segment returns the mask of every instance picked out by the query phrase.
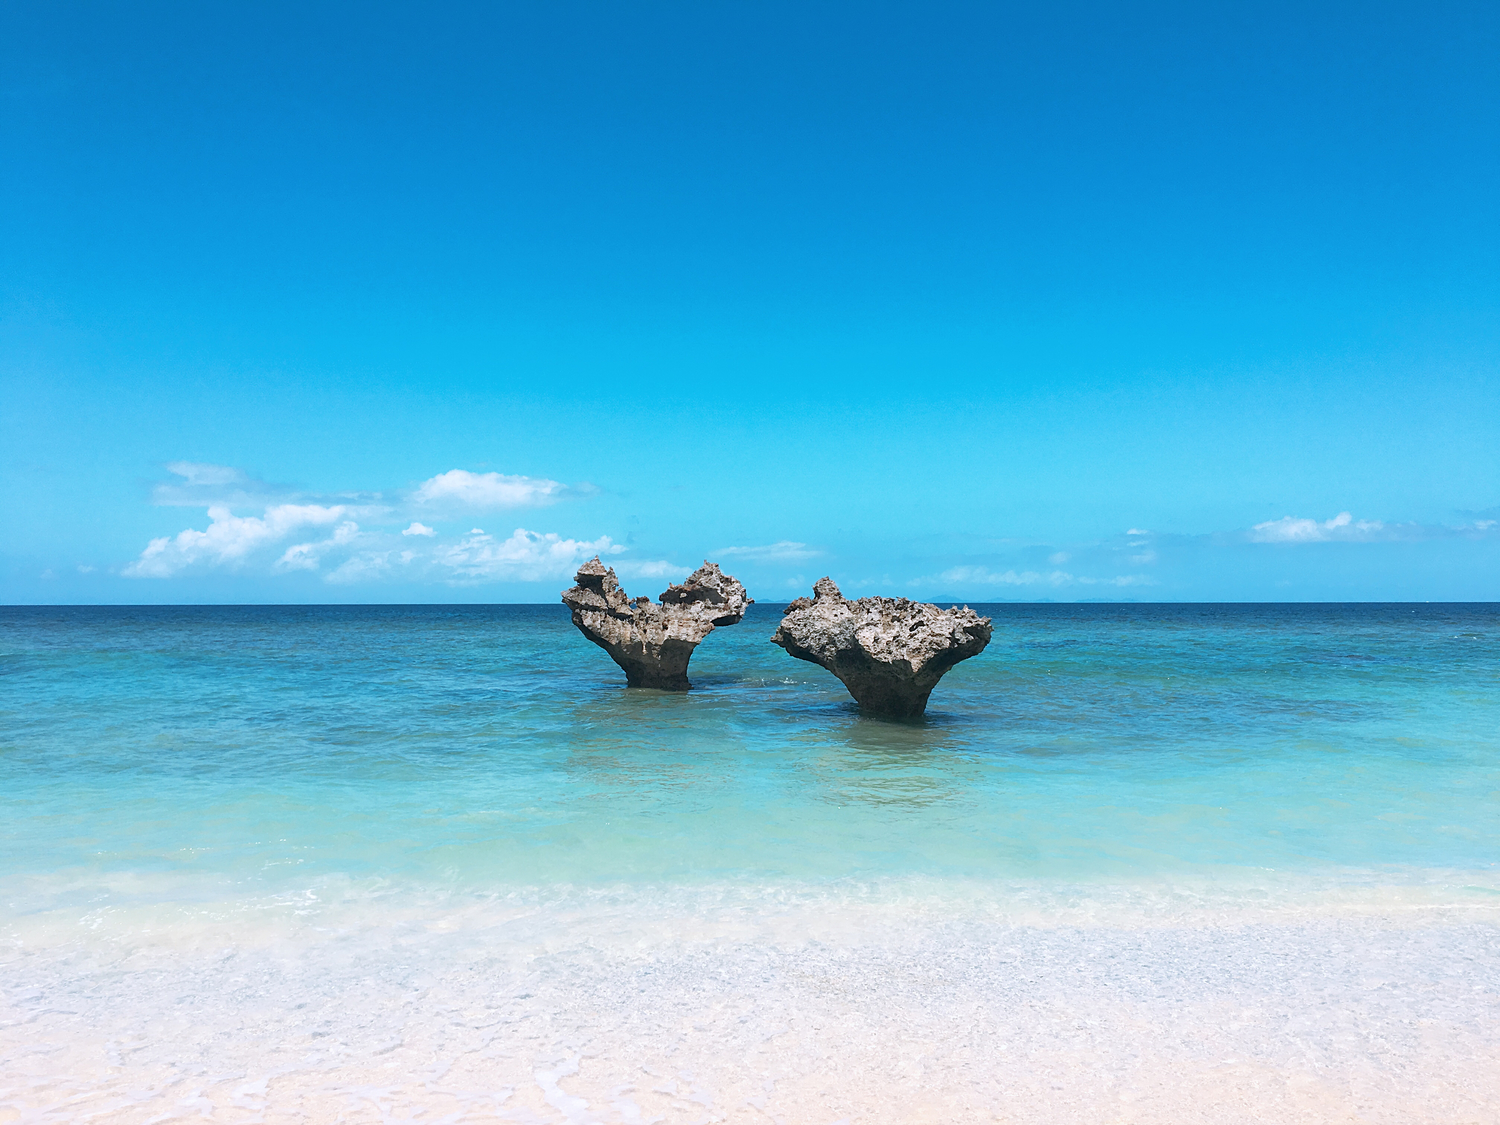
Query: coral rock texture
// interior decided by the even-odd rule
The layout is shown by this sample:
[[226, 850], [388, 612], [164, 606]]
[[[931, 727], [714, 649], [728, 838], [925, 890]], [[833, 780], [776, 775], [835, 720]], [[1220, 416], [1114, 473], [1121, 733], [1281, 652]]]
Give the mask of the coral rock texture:
[[576, 585], [562, 594], [562, 601], [571, 609], [573, 622], [586, 637], [605, 650], [626, 673], [628, 686], [684, 692], [691, 687], [686, 671], [694, 649], [716, 626], [738, 624], [753, 601], [739, 581], [721, 572], [717, 564], [706, 562], [681, 585], [670, 585], [655, 605], [645, 596], [630, 598], [620, 587], [613, 569], [605, 567], [597, 556], [577, 570]]
[[772, 641], [795, 657], [821, 665], [840, 679], [863, 709], [887, 718], [914, 718], [923, 715], [930, 694], [943, 675], [956, 664], [983, 651], [992, 636], [991, 620], [966, 607], [947, 610], [903, 598], [867, 597], [849, 602], [830, 578], [824, 577], [814, 585], [815, 599], [799, 598], [789, 605]]

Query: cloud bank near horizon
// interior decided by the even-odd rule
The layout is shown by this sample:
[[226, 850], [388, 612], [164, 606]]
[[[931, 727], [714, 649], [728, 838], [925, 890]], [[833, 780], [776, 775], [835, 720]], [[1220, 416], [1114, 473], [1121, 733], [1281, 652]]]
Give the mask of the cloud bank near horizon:
[[[173, 478], [153, 485], [150, 498], [157, 507], [202, 507], [208, 522], [151, 539], [133, 561], [108, 569], [129, 579], [163, 579], [218, 573], [270, 578], [300, 574], [337, 586], [386, 582], [466, 588], [491, 584], [569, 581], [580, 562], [598, 554], [625, 580], [679, 580], [691, 569], [666, 558], [635, 557], [632, 544], [596, 532], [580, 535], [533, 525], [535, 512], [601, 494], [591, 485], [492, 471], [448, 469], [400, 490], [314, 493], [267, 482], [235, 467], [179, 460], [166, 465]], [[1462, 522], [1440, 525], [1357, 517], [1347, 510], [1323, 517], [1288, 515], [1237, 529], [1188, 536], [1138, 527], [1091, 543], [993, 540], [992, 549], [951, 553], [929, 548], [905, 572], [861, 579], [851, 572], [862, 560], [791, 538], [718, 548], [708, 553], [715, 560], [747, 567], [765, 584], [805, 586], [802, 573], [787, 577], [810, 559], [827, 559], [827, 567], [851, 591], [979, 598], [1124, 597], [1127, 591], [1168, 597], [1203, 551], [1252, 560], [1262, 552], [1287, 552], [1374, 549], [1368, 545], [1450, 539], [1500, 539], [1500, 511], [1467, 512]], [[477, 526], [510, 512], [534, 514], [502, 530]], [[79, 564], [78, 574], [97, 569]]]
[[770, 561], [775, 562], [803, 560], [820, 556], [823, 552], [809, 547], [805, 543], [787, 540], [782, 540], [771, 544], [759, 546], [732, 546], [719, 548], [711, 553], [716, 556], [735, 558], [742, 558], [753, 561]]
[[1468, 518], [1453, 524], [1429, 524], [1356, 518], [1347, 510], [1327, 518], [1287, 516], [1238, 529], [1200, 534], [1181, 534], [1131, 527], [1121, 534], [1096, 541], [1061, 545], [1047, 542], [996, 541], [992, 551], [970, 554], [960, 563], [931, 570], [907, 583], [908, 588], [946, 595], [1049, 596], [1054, 593], [1097, 594], [1134, 588], [1166, 595], [1208, 557], [1249, 567], [1274, 555], [1289, 559], [1308, 549], [1367, 551], [1383, 544], [1500, 539], [1500, 512], [1462, 512]]
[[572, 495], [587, 495], [597, 490], [586, 484], [571, 488], [557, 481], [495, 472], [480, 473], [459, 469], [453, 469], [435, 476], [421, 483], [411, 494], [413, 503], [434, 508], [474, 512], [546, 506]]
[[[999, 573], [981, 566], [959, 566], [948, 569], [937, 576], [937, 582], [971, 588], [1016, 587], [1029, 587], [1042, 586], [1059, 589], [1075, 586], [1127, 587], [1156, 585], [1158, 581], [1148, 575], [1136, 574], [1104, 578], [1073, 574], [1062, 570], [1054, 570], [1043, 572], [1030, 570], [1018, 572], [1013, 568]], [[917, 580], [930, 586], [932, 579]]]
[[1271, 544], [1406, 542], [1443, 538], [1484, 536], [1495, 532], [1500, 522], [1494, 519], [1476, 519], [1453, 525], [1431, 525], [1414, 522], [1387, 522], [1379, 520], [1354, 519], [1350, 511], [1341, 511], [1336, 516], [1320, 522], [1315, 519], [1288, 516], [1254, 525], [1246, 534], [1250, 542]]
[[[206, 508], [209, 522], [205, 529], [189, 527], [172, 536], [155, 537], [120, 573], [127, 578], [162, 579], [214, 570], [274, 574], [315, 572], [334, 585], [394, 578], [462, 586], [501, 581], [528, 582], [569, 578], [586, 558], [615, 556], [628, 550], [606, 535], [584, 540], [518, 526], [503, 539], [476, 527], [449, 536], [412, 516], [419, 512], [435, 524], [450, 518], [467, 525], [475, 515], [546, 506], [598, 490], [542, 478], [454, 469], [436, 475], [401, 493], [353, 492], [330, 496], [307, 496], [289, 487], [271, 484], [232, 467], [178, 460], [165, 466], [178, 479], [157, 484], [151, 498], [157, 506]], [[639, 574], [687, 573], [665, 560], [633, 560], [627, 565]], [[261, 515], [236, 515], [234, 507], [261, 507]]]

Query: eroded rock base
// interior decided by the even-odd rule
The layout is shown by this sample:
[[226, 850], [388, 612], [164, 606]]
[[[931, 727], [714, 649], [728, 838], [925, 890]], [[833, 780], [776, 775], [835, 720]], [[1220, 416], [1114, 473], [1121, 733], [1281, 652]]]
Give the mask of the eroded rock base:
[[827, 576], [814, 585], [815, 598], [799, 598], [788, 607], [772, 641], [796, 657], [820, 665], [836, 675], [863, 709], [882, 718], [905, 719], [923, 716], [931, 692], [949, 668], [985, 649], [992, 635], [992, 622], [967, 607], [946, 610], [901, 598], [869, 597], [848, 601]]
[[731, 576], [724, 575], [716, 564], [706, 562], [682, 584], [669, 586], [655, 605], [645, 596], [630, 598], [620, 587], [613, 569], [605, 567], [597, 556], [577, 571], [576, 585], [562, 594], [562, 600], [571, 609], [573, 623], [589, 640], [603, 648], [626, 674], [627, 686], [672, 691], [689, 691], [688, 666], [696, 646], [716, 627], [738, 623], [753, 600], [747, 597], [744, 586]]

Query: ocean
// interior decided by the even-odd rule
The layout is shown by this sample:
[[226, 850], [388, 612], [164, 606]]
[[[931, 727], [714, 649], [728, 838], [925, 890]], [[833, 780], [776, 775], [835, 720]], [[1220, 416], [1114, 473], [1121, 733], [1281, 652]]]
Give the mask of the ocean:
[[0, 607], [0, 1122], [782, 1122], [1496, 1122], [1500, 1110], [1500, 605], [1003, 605], [976, 607], [995, 618], [991, 646], [944, 677], [920, 722], [863, 718], [833, 676], [769, 644], [780, 610], [760, 605], [698, 647], [687, 694], [625, 690], [623, 673], [573, 628], [562, 606]]

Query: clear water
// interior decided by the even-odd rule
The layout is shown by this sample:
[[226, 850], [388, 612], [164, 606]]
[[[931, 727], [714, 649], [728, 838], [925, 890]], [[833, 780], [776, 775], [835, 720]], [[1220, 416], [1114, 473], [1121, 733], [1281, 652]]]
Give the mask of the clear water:
[[[1078, 935], [1089, 926], [1139, 980], [1150, 931], [1216, 956], [1267, 1004], [1284, 982], [1265, 960], [1273, 946], [1301, 965], [1323, 964], [1332, 945], [1409, 965], [1388, 975], [1413, 997], [1434, 995], [1409, 966], [1455, 965], [1441, 1047], [1455, 1089], [1486, 1113], [1493, 1090], [1467, 1073], [1500, 1058], [1478, 1012], [1497, 997], [1495, 924], [1500, 911], [1500, 605], [1002, 606], [989, 650], [945, 677], [923, 722], [892, 724], [862, 717], [834, 678], [768, 644], [778, 611], [763, 605], [698, 648], [687, 695], [625, 690], [620, 672], [552, 606], [0, 609], [0, 931], [17, 1043], [56, 1021], [56, 1049], [0, 1072], [0, 1120], [70, 1120], [81, 1103], [130, 1121], [199, 1097], [225, 1120], [355, 1120], [430, 1107], [412, 1050], [443, 1055], [436, 1000], [392, 1022], [352, 996], [373, 979], [400, 993], [420, 969], [454, 1010], [481, 994], [542, 1013], [552, 1036], [502, 1052], [438, 1109], [463, 1119], [604, 1120], [704, 1119], [982, 1120], [981, 1110], [1030, 1120], [1103, 1120], [1069, 1074], [1106, 1048], [1054, 1048], [1061, 1081], [1040, 1084], [1043, 1020], [1010, 1028], [1035, 1064], [997, 1075], [984, 1097], [956, 1084], [955, 1026], [1004, 1038], [998, 993], [961, 1018], [927, 992], [898, 1004], [901, 1032], [945, 1045], [901, 1093], [888, 1063], [904, 1040], [880, 1016], [895, 994], [875, 987], [861, 1016], [854, 980], [882, 965], [886, 984], [939, 961], [1002, 992], [993, 950], [1080, 967], [1099, 953]], [[277, 1050], [244, 1031], [267, 1011], [301, 1012], [315, 995], [341, 1015], [337, 1068], [310, 1024], [305, 1052], [249, 1093]], [[771, 1005], [780, 1021], [845, 1021], [833, 1045], [785, 1048], [777, 1065], [747, 1069], [744, 1033]], [[1186, 1093], [1181, 1104], [1118, 1086], [1105, 1092], [1124, 1120], [1239, 1120]], [[205, 1000], [194, 1020], [241, 1030], [191, 1069], [191, 1030], [173, 1032], [162, 980]], [[721, 998], [699, 1015], [694, 1045], [667, 1050], [669, 1014], [701, 994], [704, 949], [718, 949]], [[1292, 1090], [1274, 1027], [1232, 1048]], [[1404, 1061], [1436, 1082], [1412, 1044], [1384, 1057], [1319, 1048], [1351, 1074]], [[1153, 994], [1218, 1012], [1223, 996], [1165, 971]], [[777, 957], [844, 981], [835, 1001], [777, 976]], [[1365, 1117], [1445, 1096], [1410, 1084], [1370, 1094]], [[1286, 1113], [1343, 1112], [1351, 1078], [1336, 1083]], [[867, 1057], [869, 1072], [833, 1082], [808, 1059]], [[247, 997], [223, 950], [258, 961], [264, 992]], [[615, 1064], [682, 1089], [653, 1094], [601, 1076]], [[1370, 1027], [1433, 1018], [1368, 997]], [[694, 1101], [686, 1074], [718, 1073], [718, 1094]], [[1025, 1003], [1074, 1012], [1057, 981]], [[657, 975], [627, 998], [604, 995], [652, 966]], [[1307, 987], [1338, 992], [1347, 957]], [[1163, 1055], [1153, 1065], [1181, 1074], [1193, 1061]], [[579, 996], [613, 1016], [579, 1014]]]
[[568, 882], [864, 879], [915, 874], [974, 878], [1131, 879], [1189, 872], [1491, 868], [1500, 854], [1500, 608], [1492, 606], [986, 607], [998, 626], [990, 649], [943, 680], [925, 722], [899, 725], [861, 717], [835, 679], [766, 643], [777, 613], [757, 606], [742, 626], [717, 630], [697, 652], [691, 694], [622, 691], [618, 669], [574, 630], [561, 606], [4, 610], [0, 778], [7, 813], [0, 831], [10, 876], [72, 874], [82, 889], [127, 872], [202, 886], [283, 889], [339, 873], [478, 887]]

